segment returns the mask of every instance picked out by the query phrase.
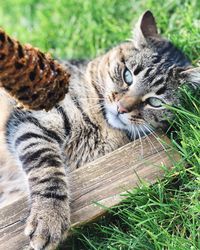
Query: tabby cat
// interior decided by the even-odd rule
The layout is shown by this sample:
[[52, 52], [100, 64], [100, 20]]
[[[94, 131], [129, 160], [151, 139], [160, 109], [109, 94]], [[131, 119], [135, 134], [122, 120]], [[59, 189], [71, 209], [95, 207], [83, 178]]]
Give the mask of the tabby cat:
[[181, 83], [188, 82], [196, 84], [200, 79], [200, 74], [192, 68], [186, 57], [170, 42], [159, 35], [157, 31], [155, 20], [151, 12], [147, 11], [142, 15], [136, 26], [133, 39], [122, 43], [105, 54], [89, 62], [70, 62], [64, 63], [71, 69], [71, 77], [69, 91], [63, 100], [49, 112], [41, 111], [27, 111], [14, 107], [7, 122], [6, 131], [6, 137], [9, 149], [26, 175], [28, 181], [31, 207], [31, 211], [27, 223], [25, 232], [30, 238], [30, 244], [33, 249], [54, 249], [70, 226], [70, 208], [69, 203], [70, 195], [68, 186], [67, 173], [81, 166], [118, 148], [142, 135], [150, 133], [155, 128], [167, 128], [167, 118], [173, 117], [170, 111], [165, 108], [165, 104], [178, 105], [177, 91]]

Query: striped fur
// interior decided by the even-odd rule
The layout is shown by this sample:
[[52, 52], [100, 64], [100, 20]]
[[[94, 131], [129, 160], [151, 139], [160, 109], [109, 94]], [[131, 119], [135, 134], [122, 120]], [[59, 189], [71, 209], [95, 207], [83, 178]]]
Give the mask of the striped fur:
[[[176, 93], [181, 81], [176, 73], [176, 69], [188, 67], [189, 63], [183, 54], [168, 41], [156, 35], [149, 34], [145, 30], [145, 26], [148, 30], [148, 23], [143, 27], [147, 17], [154, 18], [150, 14], [145, 13], [140, 21], [140, 30], [135, 40], [123, 43], [114, 48], [104, 55], [89, 62], [66, 62], [71, 71], [71, 81], [65, 99], [49, 112], [41, 111], [27, 111], [14, 107], [7, 122], [6, 135], [7, 143], [12, 154], [25, 173], [28, 181], [31, 204], [31, 212], [27, 222], [26, 234], [30, 236], [31, 246], [35, 249], [53, 249], [61, 239], [64, 231], [68, 230], [70, 223], [70, 213], [69, 204], [70, 196], [67, 178], [67, 173], [126, 144], [131, 140], [150, 131], [149, 125], [156, 127], [164, 127], [165, 119], [172, 115], [164, 108], [158, 109], [150, 107], [145, 100], [155, 96], [161, 98], [165, 103], [178, 104]], [[123, 80], [123, 72], [126, 67], [132, 72], [133, 84], [128, 87]], [[122, 114], [117, 112], [120, 101], [128, 111]], [[149, 25], [156, 25], [152, 20]]]

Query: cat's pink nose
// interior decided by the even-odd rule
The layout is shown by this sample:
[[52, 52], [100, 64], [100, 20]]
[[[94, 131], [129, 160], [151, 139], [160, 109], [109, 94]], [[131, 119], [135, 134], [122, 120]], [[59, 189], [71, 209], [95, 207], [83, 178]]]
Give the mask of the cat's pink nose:
[[119, 101], [117, 104], [117, 109], [118, 113], [123, 114], [124, 113], [128, 113], [128, 111]]

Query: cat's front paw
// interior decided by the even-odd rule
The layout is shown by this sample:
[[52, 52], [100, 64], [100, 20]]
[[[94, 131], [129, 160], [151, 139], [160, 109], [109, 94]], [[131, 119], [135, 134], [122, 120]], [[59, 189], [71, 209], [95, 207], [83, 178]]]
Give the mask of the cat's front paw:
[[44, 203], [42, 207], [41, 204], [32, 207], [30, 215], [27, 221], [27, 224], [25, 230], [25, 234], [30, 237], [30, 246], [35, 250], [51, 250], [55, 249], [63, 237], [64, 233], [66, 233], [69, 228], [70, 224], [69, 215], [70, 217], [68, 206], [54, 206], [46, 204]]

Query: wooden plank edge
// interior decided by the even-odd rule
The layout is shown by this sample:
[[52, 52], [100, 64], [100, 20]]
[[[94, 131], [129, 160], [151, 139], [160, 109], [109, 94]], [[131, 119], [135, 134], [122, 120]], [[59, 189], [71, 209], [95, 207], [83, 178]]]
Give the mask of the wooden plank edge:
[[[159, 143], [153, 138], [151, 138], [157, 152], [148, 153], [147, 141], [143, 140], [144, 145], [146, 145], [144, 159], [135, 159], [135, 154], [131, 155], [133, 148], [134, 148], [138, 154], [139, 146], [139, 141], [133, 146], [134, 142], [123, 147], [77, 170], [73, 173], [71, 173], [71, 179], [75, 188], [72, 194], [72, 211], [71, 215], [72, 227], [76, 227], [96, 219], [103, 215], [106, 211], [101, 206], [97, 206], [94, 202], [98, 202], [104, 206], [111, 207], [118, 204], [124, 198], [121, 194], [133, 188], [139, 184], [138, 176], [151, 184], [156, 182], [158, 178], [162, 178], [164, 172], [158, 167], [163, 161], [168, 168], [172, 168], [173, 164]], [[28, 202], [26, 197], [18, 201], [1, 209], [0, 212], [0, 249], [23, 249], [28, 243], [28, 239], [24, 236], [23, 231], [26, 219], [28, 215]], [[99, 176], [95, 176], [94, 180], [88, 179], [88, 187], [85, 181], [93, 175], [95, 174], [99, 175], [99, 166], [102, 166], [103, 171], [108, 170], [109, 174], [102, 172]], [[127, 165], [121, 167], [122, 169], [112, 166], [109, 161], [115, 159], [118, 154], [118, 158], [115, 164], [121, 166], [125, 161]], [[179, 155], [171, 149], [167, 152], [173, 155], [172, 159], [180, 159]], [[107, 186], [97, 186], [97, 190], [95, 187], [97, 179], [100, 184], [105, 182]], [[107, 192], [103, 195], [101, 194], [102, 190], [109, 189], [110, 186], [110, 192]], [[121, 160], [121, 154], [125, 154], [129, 156]], [[80, 185], [82, 193], [80, 196], [80, 191], [76, 185]], [[119, 176], [116, 180], [116, 173], [116, 170]], [[109, 178], [115, 181], [108, 182]], [[134, 164], [131, 163], [133, 159]]]

